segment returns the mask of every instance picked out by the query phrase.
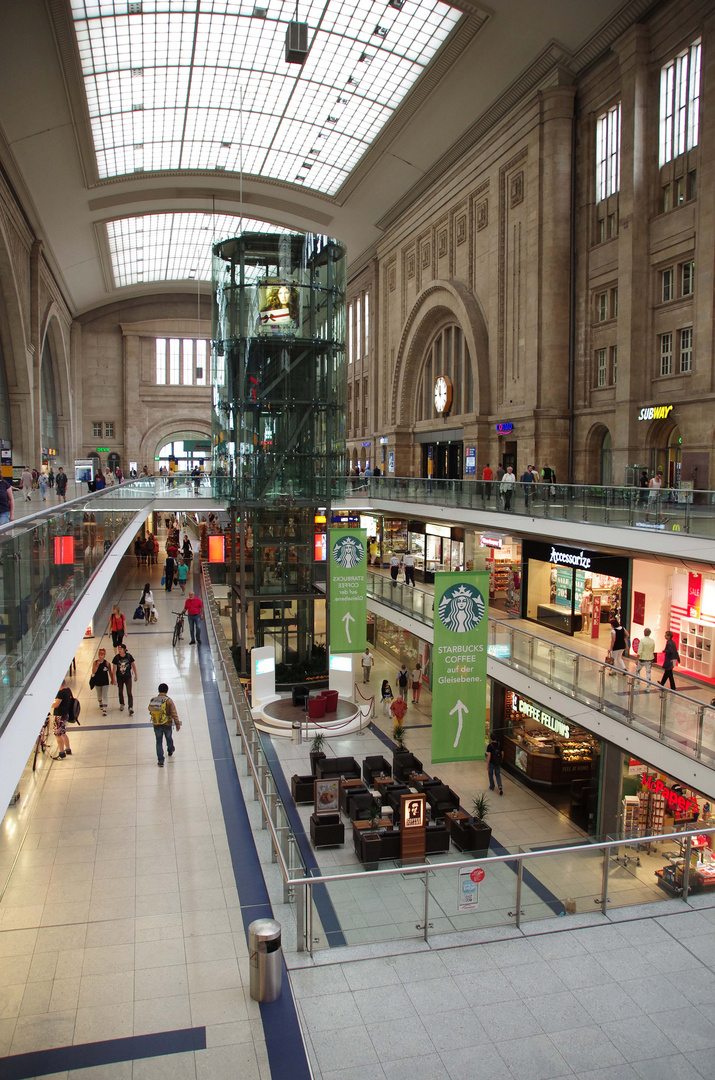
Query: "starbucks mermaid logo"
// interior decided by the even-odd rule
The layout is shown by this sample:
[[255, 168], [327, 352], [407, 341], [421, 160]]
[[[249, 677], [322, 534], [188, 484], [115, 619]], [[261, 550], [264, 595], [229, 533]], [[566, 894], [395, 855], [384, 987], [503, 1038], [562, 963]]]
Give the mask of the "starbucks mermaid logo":
[[481, 621], [485, 613], [485, 604], [481, 593], [474, 586], [464, 583], [450, 587], [445, 591], [439, 603], [438, 612], [441, 622], [447, 629], [456, 633], [465, 633], [474, 629]]
[[354, 569], [360, 564], [365, 556], [365, 546], [358, 537], [344, 536], [339, 539], [334, 545], [332, 551], [332, 557], [335, 563], [344, 569]]

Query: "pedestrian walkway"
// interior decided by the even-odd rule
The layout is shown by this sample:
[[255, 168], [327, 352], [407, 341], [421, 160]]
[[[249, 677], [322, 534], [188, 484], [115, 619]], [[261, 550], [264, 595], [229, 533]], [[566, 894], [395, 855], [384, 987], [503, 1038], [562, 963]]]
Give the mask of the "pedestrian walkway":
[[[96, 637], [83, 641], [70, 685], [82, 703], [81, 728], [70, 728], [72, 757], [53, 762], [13, 867], [0, 846], [3, 877], [11, 869], [0, 907], [0, 1074], [3, 1078], [44, 1076], [158, 1079], [265, 1080], [272, 1076], [309, 1076], [292, 1000], [287, 988], [279, 1003], [260, 1006], [249, 997], [248, 922], [272, 914], [235, 775], [233, 758], [208, 648], [189, 648], [188, 638], [172, 649], [173, 610], [184, 605], [180, 592], [167, 593], [160, 587], [161, 563], [135, 570], [122, 596], [108, 596], [96, 620]], [[103, 635], [112, 601], [118, 601], [129, 620], [126, 643], [138, 666], [134, 716], [119, 710], [117, 689], [110, 687], [108, 716], [103, 717], [87, 677], [100, 644], [113, 656], [112, 642]], [[175, 736], [176, 754], [159, 770], [147, 704], [162, 680], [167, 682], [183, 725]], [[147, 627], [130, 619], [149, 573], [160, 621]], [[277, 1024], [283, 1039], [265, 1040]]]

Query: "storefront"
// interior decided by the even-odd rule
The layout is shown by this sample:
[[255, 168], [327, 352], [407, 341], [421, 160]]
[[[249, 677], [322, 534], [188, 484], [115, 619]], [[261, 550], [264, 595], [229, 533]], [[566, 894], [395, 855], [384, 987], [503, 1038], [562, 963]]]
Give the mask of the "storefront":
[[582, 632], [607, 644], [610, 618], [625, 620], [628, 616], [630, 560], [620, 556], [525, 540], [522, 549], [522, 617], [569, 635]]
[[476, 539], [480, 550], [486, 557], [486, 568], [490, 575], [489, 596], [491, 605], [501, 610], [505, 610], [517, 615], [521, 613], [521, 540], [517, 538], [492, 531], [488, 533], [478, 533]]
[[643, 559], [634, 559], [632, 564], [631, 637], [634, 642], [641, 638], [645, 627], [649, 627], [656, 644], [656, 652], [662, 652], [665, 642], [664, 635], [666, 630], [672, 631], [681, 658], [678, 671], [692, 675], [706, 682], [715, 683], [715, 572], [703, 567], [701, 571]]
[[407, 550], [415, 556], [416, 580], [433, 583], [435, 571], [452, 571], [463, 568], [465, 563], [465, 530], [461, 527], [452, 527], [428, 522], [408, 521]]
[[[404, 662], [409, 673], [414, 668], [417, 662], [421, 662], [424, 686], [430, 688], [431, 646], [405, 629], [397, 626], [381, 616], [374, 615], [374, 646], [394, 662], [396, 673]], [[390, 680], [394, 691], [395, 687], [394, 681]]]
[[422, 476], [437, 479], [462, 479], [464, 474], [464, 446], [461, 429], [451, 429], [439, 433], [429, 432], [416, 433], [415, 442], [422, 444]]

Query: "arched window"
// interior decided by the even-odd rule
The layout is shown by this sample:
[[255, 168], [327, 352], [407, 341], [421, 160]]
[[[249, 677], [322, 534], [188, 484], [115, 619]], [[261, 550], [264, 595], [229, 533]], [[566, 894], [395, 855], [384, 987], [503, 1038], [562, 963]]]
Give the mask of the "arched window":
[[[471, 358], [463, 332], [457, 324], [444, 326], [435, 334], [425, 352], [417, 395], [416, 420], [432, 420], [440, 415], [452, 414], [457, 415], [473, 412], [474, 391]], [[435, 381], [439, 376], [446, 376], [451, 383], [452, 397], [450, 407], [441, 414], [436, 410], [434, 397]]]
[[43, 349], [41, 367], [40, 413], [41, 425], [41, 442], [43, 447], [57, 449], [57, 414], [55, 388], [51, 352], [46, 338]]

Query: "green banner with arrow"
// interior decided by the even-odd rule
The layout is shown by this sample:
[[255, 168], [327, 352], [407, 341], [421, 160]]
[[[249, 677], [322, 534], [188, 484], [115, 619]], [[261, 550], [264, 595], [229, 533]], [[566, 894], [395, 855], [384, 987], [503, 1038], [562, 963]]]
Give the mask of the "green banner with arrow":
[[367, 538], [365, 529], [330, 529], [329, 556], [330, 592], [329, 600], [330, 620], [330, 652], [335, 653], [360, 653], [366, 649], [367, 608], [366, 601], [367, 573]]
[[484, 758], [486, 708], [489, 574], [485, 572], [437, 572], [435, 576], [434, 613], [434, 642], [431, 679], [433, 697], [432, 718], [432, 763], [472, 760]]

